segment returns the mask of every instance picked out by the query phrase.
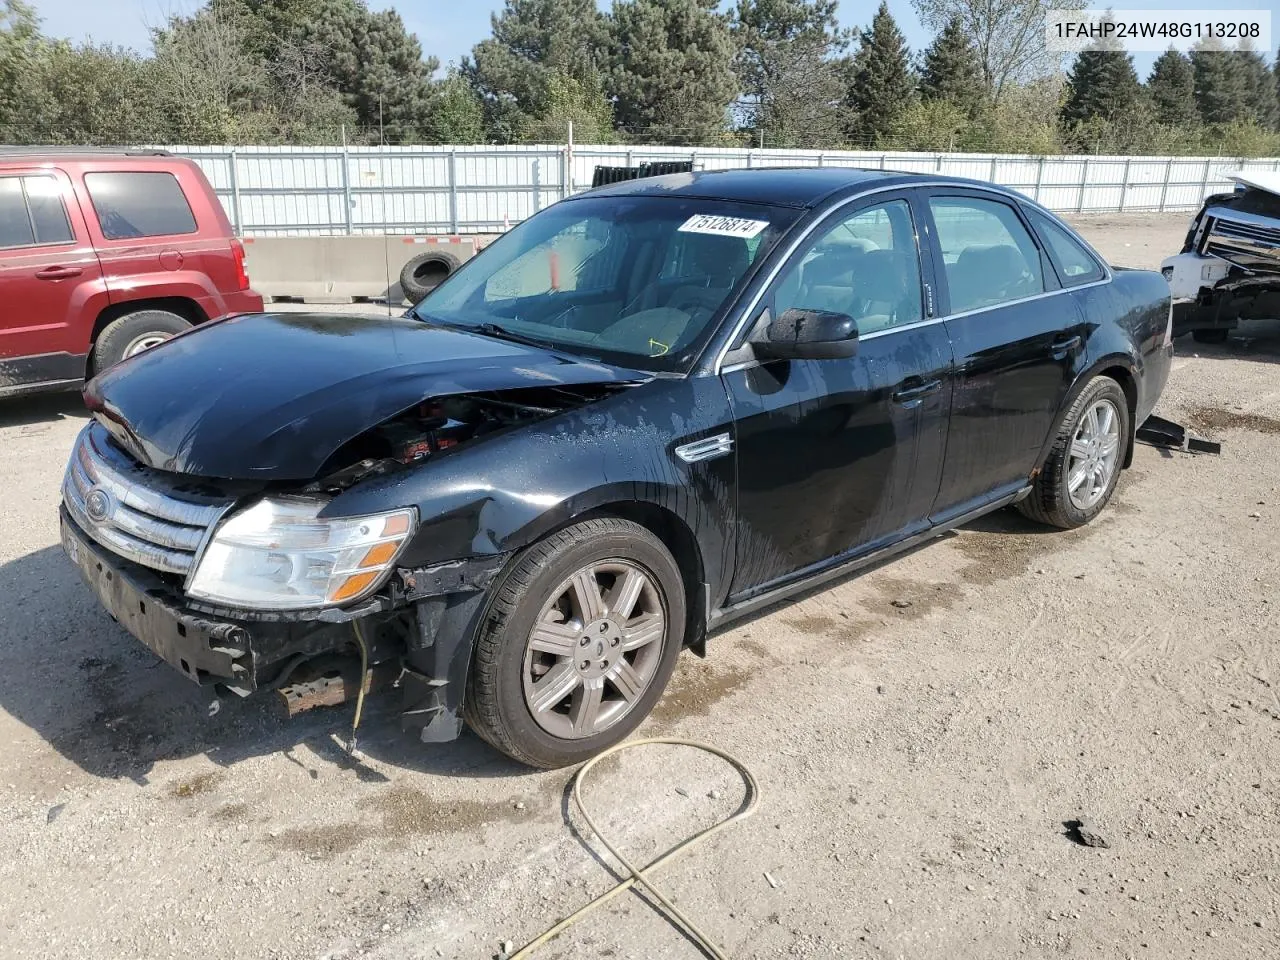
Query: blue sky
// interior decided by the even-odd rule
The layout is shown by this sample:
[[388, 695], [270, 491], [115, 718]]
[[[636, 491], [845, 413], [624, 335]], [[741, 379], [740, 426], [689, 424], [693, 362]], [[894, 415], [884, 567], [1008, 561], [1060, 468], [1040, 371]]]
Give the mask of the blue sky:
[[[169, 12], [190, 10], [200, 5], [192, 0], [33, 0], [47, 34], [78, 40], [88, 39], [145, 50], [149, 48], [148, 25], [162, 23]], [[461, 59], [476, 42], [489, 34], [491, 13], [502, 7], [502, 0], [402, 0], [396, 4], [385, 0], [370, 0], [373, 8], [395, 6], [421, 41], [425, 52], [437, 56], [443, 64]], [[1111, 6], [1122, 9], [1272, 9], [1274, 38], [1280, 43], [1280, 0], [1226, 0], [1218, 5], [1202, 0], [1117, 0], [1112, 4], [1093, 3], [1095, 7]], [[920, 25], [908, 0], [897, 0], [889, 5], [914, 51], [928, 44], [930, 37]], [[860, 27], [868, 24], [880, 0], [840, 0], [840, 19], [845, 26]], [[1144, 78], [1155, 55], [1135, 55], [1136, 66]]]

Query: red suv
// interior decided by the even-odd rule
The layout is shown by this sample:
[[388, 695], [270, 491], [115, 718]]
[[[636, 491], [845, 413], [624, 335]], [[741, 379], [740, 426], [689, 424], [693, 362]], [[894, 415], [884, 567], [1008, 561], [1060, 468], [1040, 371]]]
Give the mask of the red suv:
[[230, 314], [262, 311], [263, 299], [251, 290], [244, 263], [244, 250], [208, 181], [195, 163], [159, 152], [69, 152], [0, 148], [0, 396], [76, 386], [89, 376], [198, 323]]

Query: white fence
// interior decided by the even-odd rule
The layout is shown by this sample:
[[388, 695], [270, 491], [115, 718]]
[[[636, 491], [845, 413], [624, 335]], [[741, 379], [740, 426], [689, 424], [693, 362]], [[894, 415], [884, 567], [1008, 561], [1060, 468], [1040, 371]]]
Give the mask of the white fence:
[[173, 152], [196, 160], [210, 179], [238, 232], [250, 236], [394, 233], [452, 234], [497, 232], [564, 197], [589, 187], [596, 165], [629, 166], [648, 161], [691, 160], [696, 170], [782, 166], [865, 167], [960, 176], [995, 182], [1017, 190], [1058, 212], [1189, 211], [1209, 194], [1232, 188], [1223, 175], [1233, 170], [1280, 171], [1280, 159], [1242, 160], [1231, 158], [998, 155], [986, 154], [760, 150], [735, 148], [550, 146], [294, 147], [169, 147]]

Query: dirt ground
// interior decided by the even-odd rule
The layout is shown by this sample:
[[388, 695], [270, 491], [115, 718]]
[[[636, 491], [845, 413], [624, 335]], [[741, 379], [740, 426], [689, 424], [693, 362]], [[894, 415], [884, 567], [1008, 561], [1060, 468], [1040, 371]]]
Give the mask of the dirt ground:
[[[1221, 458], [1140, 449], [1109, 510], [1083, 532], [1045, 532], [1004, 511], [886, 565], [713, 637], [707, 661], [686, 653], [668, 695], [642, 733], [702, 738], [734, 753], [753, 769], [763, 790], [760, 811], [662, 872], [661, 883], [736, 958], [1259, 958], [1280, 956], [1280, 596], [1280, 365], [1280, 323], [1250, 325], [1224, 346], [1204, 349], [1185, 339], [1160, 411], [1224, 442]], [[416, 746], [398, 734], [394, 700], [374, 702], [354, 761], [341, 750], [351, 712], [340, 708], [284, 722], [269, 700], [230, 703], [211, 720], [193, 688], [114, 625], [81, 584], [55, 541], [61, 467], [83, 418], [73, 397], [0, 403], [0, 745], [0, 956], [18, 958], [487, 958], [523, 942], [613, 883], [606, 855], [580, 835], [565, 795], [570, 772], [533, 773], [509, 763], [469, 734], [450, 746]], [[602, 821], [639, 860], [734, 809], [743, 793], [733, 774], [709, 759], [668, 748], [642, 748], [604, 766], [587, 792]], [[636, 895], [626, 894], [542, 950], [538, 957], [686, 958], [698, 951]], [[1180, 244], [1181, 216], [1087, 218], [1081, 226], [1115, 263], [1151, 267]], [[1091, 818], [1111, 847], [1075, 844], [1064, 823]]]

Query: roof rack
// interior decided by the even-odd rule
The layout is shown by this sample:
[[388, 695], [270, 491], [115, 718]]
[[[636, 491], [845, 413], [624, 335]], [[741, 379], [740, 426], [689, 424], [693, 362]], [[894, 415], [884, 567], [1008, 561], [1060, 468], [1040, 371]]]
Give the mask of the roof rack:
[[0, 156], [58, 156], [81, 155], [172, 156], [169, 151], [160, 149], [127, 147], [55, 146], [40, 145], [20, 146], [0, 144]]

